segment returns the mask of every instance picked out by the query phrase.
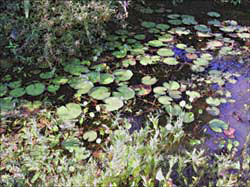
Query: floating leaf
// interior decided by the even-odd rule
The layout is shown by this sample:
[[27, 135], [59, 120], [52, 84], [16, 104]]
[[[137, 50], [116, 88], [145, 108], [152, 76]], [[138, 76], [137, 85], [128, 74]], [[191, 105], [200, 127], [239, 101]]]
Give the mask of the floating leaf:
[[173, 56], [174, 54], [174, 52], [170, 49], [166, 48], [162, 48], [158, 50], [157, 49], [157, 54], [161, 56]]
[[68, 103], [66, 106], [62, 106], [58, 108], [57, 109], [57, 115], [58, 115], [60, 119], [65, 120], [71, 120], [77, 118], [81, 113], [82, 112], [81, 107], [79, 104], [72, 103]]
[[46, 72], [42, 73], [39, 75], [41, 79], [50, 79], [54, 76], [54, 72], [52, 71], [50, 72]]
[[149, 45], [153, 47], [161, 47], [165, 45], [164, 43], [163, 45], [163, 42], [159, 40], [152, 40], [148, 42]]
[[36, 84], [32, 84], [26, 87], [26, 89], [25, 89], [27, 94], [33, 96], [37, 96], [43, 93], [45, 89], [45, 85], [41, 83], [34, 83]]
[[63, 76], [59, 76], [57, 77], [56, 77], [52, 80], [53, 84], [59, 85], [60, 84], [66, 84], [68, 82], [68, 78], [67, 78]]
[[168, 23], [174, 25], [181, 25], [182, 24], [182, 20], [176, 19], [175, 19], [168, 20]]
[[24, 95], [26, 93], [24, 88], [17, 88], [13, 89], [11, 92], [10, 90], [10, 95], [14, 97], [20, 97]]
[[125, 49], [120, 49], [119, 51], [115, 51], [111, 54], [117, 58], [124, 58], [127, 54], [127, 50]]
[[153, 22], [144, 21], [144, 23], [143, 21], [141, 25], [146, 28], [152, 28], [156, 26], [157, 25]]
[[134, 36], [135, 39], [139, 40], [143, 40], [147, 37], [143, 34], [138, 34]]
[[133, 72], [131, 70], [121, 69], [117, 69], [119, 70], [115, 70], [113, 74], [115, 75], [115, 80], [118, 81], [126, 81], [130, 80], [133, 75]]
[[169, 25], [165, 24], [157, 24], [156, 27], [157, 28], [163, 31], [165, 31], [169, 29], [171, 27]]
[[113, 111], [120, 109], [123, 105], [123, 102], [121, 98], [115, 97], [109, 97], [107, 98], [103, 101], [107, 104], [104, 105], [106, 110], [110, 112]]
[[21, 86], [21, 81], [20, 80], [18, 81], [14, 81], [9, 83], [8, 86], [8, 87], [13, 88], [11, 89], [17, 88]]
[[166, 105], [171, 104], [171, 102], [173, 99], [171, 97], [167, 96], [160, 96], [158, 99], [159, 103]]
[[90, 70], [88, 68], [82, 65], [78, 64], [68, 64], [64, 67], [64, 71], [69, 73], [73, 75], [81, 75], [82, 73], [86, 73]]
[[83, 139], [89, 141], [87, 142], [92, 142], [96, 140], [97, 136], [97, 133], [95, 131], [91, 130], [86, 132], [85, 132], [83, 136]]
[[140, 64], [145, 66], [151, 64], [153, 64], [152, 58], [151, 58], [148, 56], [143, 56], [142, 58], [141, 56], [139, 63], [140, 61]]
[[160, 87], [155, 87], [153, 90], [154, 93], [160, 95], [164, 95], [167, 90], [167, 89], [168, 88], [162, 87], [158, 86]]
[[90, 90], [89, 92], [89, 96], [90, 96], [95, 99], [98, 100], [103, 100], [108, 97], [109, 97], [111, 93], [110, 93], [108, 88], [107, 87], [99, 86], [100, 87], [95, 87]]
[[219, 106], [221, 104], [221, 100], [218, 98], [209, 97], [206, 99], [206, 103], [212, 106]]
[[208, 12], [207, 15], [211, 17], [216, 17], [217, 18], [221, 16], [218, 12], [216, 12], [210, 11], [212, 12]]
[[211, 30], [205, 25], [197, 25], [193, 27], [198, 31], [204, 32], [208, 32]]
[[5, 98], [0, 98], [0, 114], [2, 114], [2, 112], [7, 112], [13, 110], [15, 107], [15, 103], [16, 101], [11, 98], [13, 97], [3, 97]]
[[188, 112], [184, 114], [183, 122], [185, 123], [189, 123], [193, 122], [195, 118], [194, 119], [194, 115], [193, 112]]
[[181, 92], [179, 91], [173, 90], [169, 90], [168, 92], [169, 96], [175, 99], [179, 99], [183, 96], [181, 96]]
[[113, 95], [116, 97], [121, 97], [126, 100], [128, 100], [134, 98], [135, 94], [134, 90], [130, 88], [127, 86], [122, 86], [117, 89], [119, 91], [117, 92], [113, 92]]
[[133, 86], [134, 90], [135, 90], [137, 95], [139, 96], [143, 96], [147, 95], [152, 91], [152, 87], [149, 85], [140, 84], [138, 85]]
[[104, 73], [100, 75], [100, 83], [105, 85], [108, 84], [112, 83], [114, 80], [114, 76], [112, 74], [106, 73]]
[[152, 85], [156, 83], [157, 81], [158, 80], [154, 77], [148, 76], [144, 76], [141, 81], [143, 84], [148, 85]]
[[209, 114], [214, 116], [218, 116], [220, 113], [220, 111], [217, 107], [213, 106], [211, 107], [207, 107], [206, 109]]
[[178, 62], [177, 59], [172, 57], [167, 57], [169, 58], [164, 58], [163, 61], [163, 63], [170, 65], [175, 65], [179, 64], [179, 60]]
[[60, 86], [58, 85], [49, 85], [47, 88], [48, 91], [54, 93], [52, 92], [57, 92], [55, 91], [59, 90]]
[[229, 125], [223, 121], [218, 119], [214, 119], [210, 121], [209, 124], [210, 128], [215, 132], [221, 133], [224, 131], [222, 130], [227, 130], [229, 127]]

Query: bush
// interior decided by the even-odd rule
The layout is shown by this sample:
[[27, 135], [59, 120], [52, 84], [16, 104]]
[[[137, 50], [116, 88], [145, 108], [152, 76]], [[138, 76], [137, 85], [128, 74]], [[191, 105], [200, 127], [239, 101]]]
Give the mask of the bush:
[[[58, 62], [62, 56], [76, 56], [83, 55], [87, 47], [93, 44], [105, 36], [105, 31], [104, 26], [109, 20], [113, 19], [119, 5], [112, 0], [104, 0], [102, 1], [88, 0], [54, 1], [47, 0], [35, 1], [30, 1], [30, 6], [24, 6], [25, 4], [21, 1], [16, 0], [7, 2], [0, 0], [0, 36], [1, 42], [0, 46], [3, 50], [2, 55], [6, 57], [12, 55], [21, 61]], [[25, 19], [25, 10], [27, 14]]]

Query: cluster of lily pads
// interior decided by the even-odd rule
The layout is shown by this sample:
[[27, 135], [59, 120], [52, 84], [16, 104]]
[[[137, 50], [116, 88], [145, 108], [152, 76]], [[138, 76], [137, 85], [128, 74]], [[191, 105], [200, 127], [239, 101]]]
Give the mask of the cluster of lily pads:
[[[223, 55], [239, 55], [243, 51], [249, 50], [245, 47], [234, 49], [235, 39], [240, 39], [244, 41], [250, 39], [250, 28], [241, 26], [234, 20], [222, 21], [219, 20], [220, 14], [216, 12], [207, 12], [209, 20], [207, 25], [197, 22], [194, 16], [190, 15], [172, 14], [165, 10], [160, 10], [167, 12], [164, 23], [157, 23], [149, 21], [142, 21], [138, 33], [128, 30], [120, 29], [108, 36], [106, 41], [102, 50], [108, 52], [113, 56], [112, 61], [108, 62], [102, 62], [102, 56], [92, 62], [88, 60], [82, 60], [76, 59], [62, 63], [62, 69], [57, 70], [55, 69], [44, 71], [39, 73], [39, 80], [34, 80], [26, 84], [21, 80], [12, 81], [7, 74], [3, 80], [4, 80], [0, 85], [0, 100], [1, 112], [13, 110], [18, 99], [27, 95], [33, 97], [39, 96], [43, 94], [47, 95], [54, 94], [63, 86], [68, 85], [75, 91], [74, 98], [78, 98], [76, 103], [72, 97], [71, 102], [57, 108], [57, 114], [61, 120], [72, 120], [77, 118], [81, 115], [83, 106], [82, 101], [87, 100], [91, 102], [97, 103], [96, 110], [101, 111], [111, 112], [119, 110], [130, 100], [139, 97], [145, 97], [150, 94], [154, 96], [154, 102], [157, 102], [158, 106], [166, 109], [167, 112], [172, 115], [184, 112], [184, 122], [189, 123], [194, 121], [194, 115], [191, 111], [193, 102], [202, 97], [199, 88], [195, 83], [197, 80], [191, 78], [193, 74], [199, 78], [207, 76], [205, 72], [216, 54]], [[225, 73], [215, 70], [210, 70], [208, 76], [201, 81], [207, 84], [217, 84], [221, 86], [227, 81], [235, 82], [233, 78]], [[210, 96], [205, 100], [208, 105], [207, 110], [212, 115], [218, 116], [220, 112], [218, 106], [222, 103], [227, 103], [230, 99], [221, 98], [215, 98]], [[183, 67], [189, 67], [190, 80], [185, 80], [169, 79], [169, 74], [178, 74], [178, 68], [181, 72]], [[205, 47], [196, 49], [197, 46], [189, 46], [181, 41], [184, 34], [184, 38], [199, 38], [197, 41], [205, 43]], [[212, 121], [210, 127], [216, 132], [220, 132], [220, 129], [226, 127], [215, 126]], [[157, 72], [152, 70], [154, 68], [163, 70], [163, 75], [158, 75]], [[96, 133], [91, 132], [93, 139], [96, 139]], [[226, 92], [226, 97], [230, 98], [230, 93]], [[88, 133], [85, 138], [89, 139]]]

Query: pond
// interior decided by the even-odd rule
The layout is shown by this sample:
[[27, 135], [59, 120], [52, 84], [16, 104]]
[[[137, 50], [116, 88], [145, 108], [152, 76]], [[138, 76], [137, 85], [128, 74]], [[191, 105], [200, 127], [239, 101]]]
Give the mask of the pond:
[[[250, 93], [249, 80], [250, 69], [249, 62], [250, 40], [249, 13], [245, 12], [212, 6], [208, 6], [207, 2], [197, 1], [192, 1], [176, 7], [163, 2], [148, 8], [138, 5], [132, 8], [127, 22], [127, 26], [122, 29], [116, 29], [117, 25], [109, 24], [110, 29], [114, 29], [100, 47], [94, 50], [94, 57], [67, 59], [56, 69], [45, 63], [38, 66], [13, 64], [12, 68], [10, 61], [1, 61], [1, 75], [0, 94], [1, 118], [9, 122], [1, 127], [4, 134], [10, 121], [25, 116], [34, 115], [46, 107], [54, 110], [57, 116], [63, 121], [76, 120], [77, 125], [82, 122], [95, 124], [84, 129], [86, 139], [93, 143], [97, 138], [98, 125], [92, 119], [105, 120], [118, 111], [134, 125], [131, 131], [140, 129], [145, 118], [149, 113], [161, 110], [161, 115], [177, 119], [181, 118], [187, 126], [187, 131], [192, 134], [188, 136], [202, 136], [207, 133], [211, 137], [206, 139], [205, 143], [212, 151], [224, 149], [230, 152], [234, 150], [239, 151], [243, 148], [245, 140], [250, 131]], [[163, 118], [162, 123], [168, 123]], [[198, 128], [200, 133], [195, 132]], [[60, 128], [68, 128], [64, 126]]]

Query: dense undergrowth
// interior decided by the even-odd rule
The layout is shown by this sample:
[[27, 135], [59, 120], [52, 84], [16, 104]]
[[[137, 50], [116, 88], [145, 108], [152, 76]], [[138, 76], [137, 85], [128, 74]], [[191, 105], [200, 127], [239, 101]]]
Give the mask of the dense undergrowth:
[[[202, 146], [205, 140], [201, 133], [203, 129], [200, 116], [208, 116], [208, 111], [218, 117], [220, 112], [219, 107], [222, 103], [233, 102], [230, 93], [226, 89], [215, 92], [207, 85], [216, 83], [223, 89], [227, 83], [235, 83], [238, 75], [234, 73], [223, 72], [219, 69], [208, 71], [213, 56], [229, 58], [228, 62], [234, 64], [230, 61], [233, 56], [248, 68], [246, 54], [249, 50], [250, 29], [233, 21], [220, 20], [220, 14], [216, 12], [209, 12], [205, 14], [211, 20], [203, 24], [193, 16], [172, 13], [168, 8], [156, 8], [147, 7], [148, 1], [113, 1], [109, 0], [97, 1], [92, 0], [56, 1], [43, 0], [39, 1], [30, 1], [28, 12], [23, 1], [11, 1], [7, 2], [0, 0], [0, 62], [1, 68], [0, 101], [1, 112], [0, 131], [0, 186], [148, 186], [174, 187], [179, 186], [196, 186], [241, 187], [250, 186], [250, 167], [249, 148], [250, 136], [246, 141], [241, 150], [236, 150], [240, 143], [234, 139], [234, 130], [226, 122], [216, 119], [208, 126], [218, 134], [223, 133], [231, 136], [230, 144], [223, 139], [222, 149], [212, 152]], [[140, 24], [130, 26], [126, 21], [128, 4], [135, 10], [148, 16], [145, 20], [135, 19]], [[156, 22], [152, 22], [150, 12], [161, 17]], [[197, 105], [197, 100], [205, 103], [202, 110]], [[185, 44], [187, 37], [194, 45]], [[108, 26], [113, 26], [121, 29], [114, 30]], [[183, 1], [173, 1], [174, 5]], [[239, 46], [238, 41], [246, 46]], [[198, 46], [203, 42], [204, 46]]]

